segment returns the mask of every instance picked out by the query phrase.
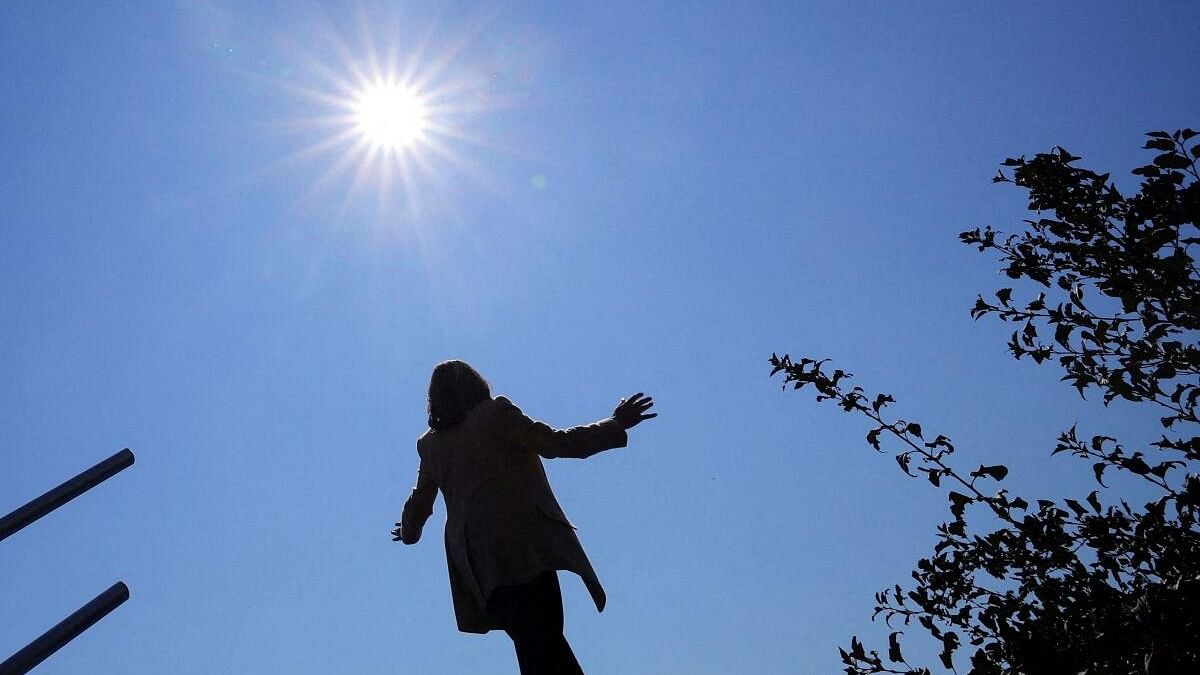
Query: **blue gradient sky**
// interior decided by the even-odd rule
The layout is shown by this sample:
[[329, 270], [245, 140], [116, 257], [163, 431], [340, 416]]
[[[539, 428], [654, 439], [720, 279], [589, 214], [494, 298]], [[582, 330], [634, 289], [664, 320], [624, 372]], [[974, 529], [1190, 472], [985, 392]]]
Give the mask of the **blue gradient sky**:
[[[1192, 3], [808, 3], [572, 3], [315, 5], [184, 1], [177, 3], [6, 3], [0, 10], [0, 291], [0, 511], [12, 508], [125, 445], [139, 456], [134, 468], [0, 545], [0, 656], [10, 653], [119, 578], [132, 586], [132, 600], [42, 666], [38, 673], [516, 673], [506, 637], [455, 632], [440, 534], [441, 503], [421, 545], [403, 548], [387, 535], [414, 477], [428, 371], [442, 358], [465, 357], [530, 414], [562, 427], [607, 416], [619, 396], [642, 389], [656, 396], [661, 417], [634, 430], [629, 449], [547, 468], [609, 594], [609, 608], [598, 616], [578, 580], [564, 579], [568, 635], [588, 673], [831, 673], [847, 636], [887, 634], [869, 621], [874, 591], [901, 580], [930, 547], [946, 498], [865, 447], [863, 425], [767, 379], [771, 351], [833, 357], [869, 389], [893, 392], [900, 412], [957, 441], [963, 464], [1007, 462], [1012, 491], [1031, 497], [1090, 491], [1087, 466], [1047, 456], [1057, 432], [1070, 425], [1136, 442], [1153, 437], [1152, 413], [1078, 400], [1050, 370], [1014, 363], [1004, 354], [1005, 327], [967, 317], [976, 292], [1002, 286], [995, 263], [956, 242], [958, 231], [989, 223], [1011, 230], [1024, 214], [1020, 192], [988, 182], [1002, 158], [1062, 144], [1130, 187], [1142, 131], [1196, 126], [1199, 5]], [[310, 93], [350, 75], [336, 45], [364, 60], [371, 44], [408, 56], [427, 37], [421, 69], [445, 57], [436, 87], [457, 87], [456, 135], [408, 187], [331, 173], [340, 149], [293, 156], [330, 135], [307, 121], [328, 111]]]

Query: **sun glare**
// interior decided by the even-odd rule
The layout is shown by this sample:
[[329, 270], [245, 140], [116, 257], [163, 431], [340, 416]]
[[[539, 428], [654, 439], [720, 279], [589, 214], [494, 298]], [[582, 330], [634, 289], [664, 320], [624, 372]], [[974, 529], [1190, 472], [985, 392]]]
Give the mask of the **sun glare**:
[[415, 90], [399, 84], [381, 83], [364, 90], [355, 103], [354, 108], [356, 128], [368, 142], [375, 146], [395, 151], [404, 151], [422, 139], [429, 125], [429, 115], [426, 102]]
[[[411, 224], [457, 208], [450, 195], [462, 182], [451, 178], [466, 177], [489, 189], [491, 178], [471, 151], [478, 149], [494, 152], [498, 145], [473, 126], [484, 112], [512, 106], [507, 89], [499, 86], [491, 65], [468, 58], [471, 43], [483, 24], [473, 23], [461, 33], [434, 40], [432, 28], [424, 35], [408, 35], [397, 25], [382, 25], [361, 15], [363, 42], [354, 46], [335, 31], [323, 32], [314, 43], [317, 51], [300, 51], [295, 59], [305, 67], [277, 81], [288, 91], [307, 99], [306, 114], [290, 124], [313, 140], [273, 164], [280, 168], [320, 158], [326, 165], [303, 196], [303, 208], [330, 209], [335, 222], [354, 212], [356, 218], [369, 203], [363, 193], [372, 187], [378, 225], [391, 228], [399, 216]], [[328, 200], [330, 188], [346, 187], [341, 199]]]

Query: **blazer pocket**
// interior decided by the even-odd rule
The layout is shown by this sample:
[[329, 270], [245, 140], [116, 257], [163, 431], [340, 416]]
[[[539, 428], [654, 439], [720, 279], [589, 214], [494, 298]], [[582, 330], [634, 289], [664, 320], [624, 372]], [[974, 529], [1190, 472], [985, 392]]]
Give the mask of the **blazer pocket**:
[[578, 529], [563, 515], [554, 513], [540, 505], [536, 507], [538, 512], [544, 517], [554, 522], [568, 527], [574, 530]]

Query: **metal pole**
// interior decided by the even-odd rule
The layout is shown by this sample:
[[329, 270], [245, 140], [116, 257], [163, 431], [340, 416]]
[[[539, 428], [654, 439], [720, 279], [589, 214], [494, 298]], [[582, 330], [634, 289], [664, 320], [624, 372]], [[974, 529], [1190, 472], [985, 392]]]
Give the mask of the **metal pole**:
[[59, 649], [109, 613], [129, 598], [129, 588], [122, 582], [118, 581], [95, 598], [47, 631], [28, 645], [0, 664], [0, 675], [23, 675], [31, 670]]
[[0, 519], [0, 542], [4, 539], [86, 491], [133, 464], [135, 455], [126, 448], [111, 456], [15, 510]]

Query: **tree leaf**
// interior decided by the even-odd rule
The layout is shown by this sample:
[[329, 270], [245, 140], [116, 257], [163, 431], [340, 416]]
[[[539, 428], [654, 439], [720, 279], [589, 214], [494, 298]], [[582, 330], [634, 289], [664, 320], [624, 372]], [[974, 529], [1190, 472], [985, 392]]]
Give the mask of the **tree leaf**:
[[877, 413], [885, 406], [889, 403], [895, 402], [895, 400], [892, 396], [885, 394], [878, 394], [872, 405], [873, 411]]
[[1063, 500], [1075, 513], [1077, 517], [1083, 516], [1086, 512], [1086, 509], [1077, 501], [1073, 499], [1067, 498]]
[[942, 663], [947, 669], [954, 669], [952, 657], [959, 644], [959, 639], [956, 633], [952, 631], [947, 631], [942, 638], [943, 642], [943, 649], [939, 656]]
[[904, 660], [898, 639], [898, 636], [903, 633], [900, 631], [894, 631], [889, 636], [889, 660], [895, 663], [902, 663]]
[[1185, 169], [1191, 167], [1191, 161], [1182, 155], [1172, 152], [1158, 155], [1153, 161], [1156, 166], [1168, 169]]
[[971, 497], [951, 490], [948, 494], [948, 498], [951, 503], [950, 510], [957, 520], [961, 520], [965, 511], [966, 506], [975, 500]]
[[866, 436], [866, 439], [871, 446], [877, 451], [881, 451], [881, 447], [879, 439], [881, 428], [876, 428], [869, 431]]
[[1122, 467], [1138, 475], [1144, 475], [1150, 473], [1151, 469], [1147, 463], [1138, 456], [1133, 456], [1135, 457], [1126, 458], [1120, 461]]
[[971, 472], [970, 476], [976, 478], [988, 476], [998, 481], [1002, 480], [1008, 475], [1008, 470], [1006, 466], [1002, 465], [981, 465], [979, 468]]

